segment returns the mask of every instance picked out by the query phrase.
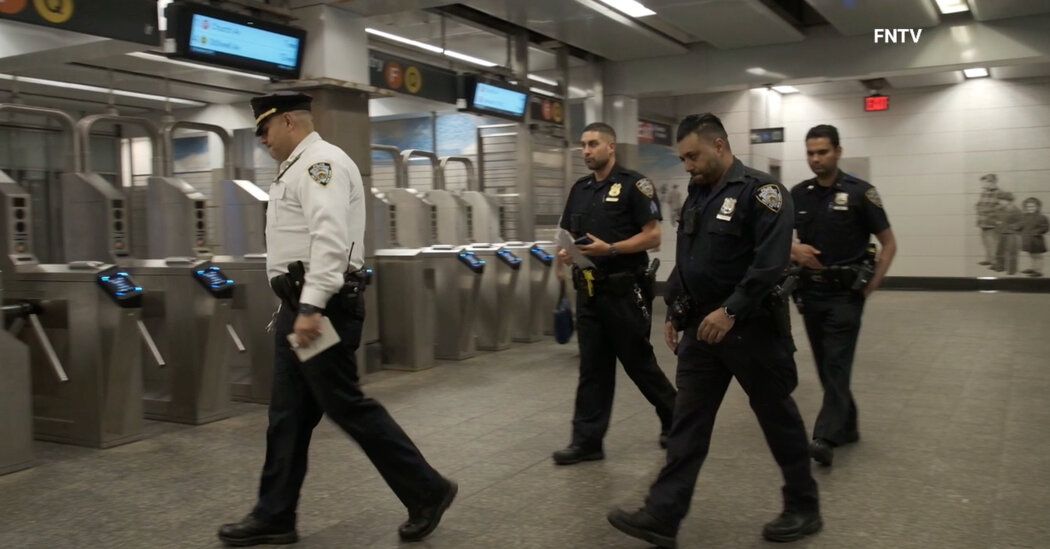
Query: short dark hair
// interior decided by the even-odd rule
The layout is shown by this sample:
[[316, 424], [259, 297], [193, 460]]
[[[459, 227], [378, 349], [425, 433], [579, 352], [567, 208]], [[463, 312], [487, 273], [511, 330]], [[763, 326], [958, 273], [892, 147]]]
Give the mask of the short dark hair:
[[580, 134], [592, 131], [604, 134], [609, 136], [612, 138], [612, 142], [616, 143], [616, 131], [609, 125], [602, 122], [594, 122], [585, 126]]
[[728, 135], [720, 119], [715, 115], [711, 113], [704, 113], [700, 114], [693, 114], [686, 117], [679, 123], [677, 132], [676, 141], [680, 142], [692, 133], [712, 140], [716, 138], [721, 138], [729, 145]]
[[806, 135], [806, 140], [812, 139], [827, 138], [834, 148], [838, 148], [840, 144], [838, 129], [834, 126], [826, 124], [821, 124], [811, 128]]

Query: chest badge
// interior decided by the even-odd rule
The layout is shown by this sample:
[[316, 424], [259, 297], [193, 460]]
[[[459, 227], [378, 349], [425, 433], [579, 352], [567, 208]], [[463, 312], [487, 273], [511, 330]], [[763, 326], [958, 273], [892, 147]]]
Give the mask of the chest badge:
[[622, 187], [621, 183], [614, 183], [611, 187], [606, 196], [606, 202], [617, 202], [621, 193]]
[[835, 194], [834, 200], [833, 209], [842, 211], [844, 210], [848, 210], [849, 198], [848, 193], [843, 192], [839, 192]]
[[735, 210], [736, 202], [737, 202], [736, 198], [728, 197], [724, 199], [716, 219], [726, 221], [730, 221]]

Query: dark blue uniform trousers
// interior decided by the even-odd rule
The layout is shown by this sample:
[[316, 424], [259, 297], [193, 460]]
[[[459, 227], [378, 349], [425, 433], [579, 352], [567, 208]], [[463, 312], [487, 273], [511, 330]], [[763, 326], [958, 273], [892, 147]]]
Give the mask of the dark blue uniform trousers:
[[803, 421], [791, 394], [797, 384], [797, 372], [793, 358], [794, 346], [790, 339], [777, 334], [770, 316], [762, 316], [739, 321], [719, 344], [709, 344], [696, 339], [699, 320], [692, 321], [684, 331], [678, 347], [677, 396], [672, 427], [668, 444], [667, 462], [652, 486], [646, 502], [646, 511], [676, 529], [688, 512], [699, 472], [708, 453], [716, 414], [732, 379], [736, 378], [747, 395], [775, 460], [781, 469], [785, 484], [782, 490], [785, 510], [806, 512], [819, 510], [817, 485], [811, 474], [807, 435]]
[[444, 486], [440, 476], [426, 461], [418, 449], [380, 403], [364, 395], [360, 388], [354, 352], [360, 344], [364, 315], [364, 297], [346, 299], [337, 295], [329, 301], [326, 312], [342, 342], [301, 364], [286, 338], [293, 330], [295, 315], [286, 305], [277, 316], [275, 328], [276, 347], [273, 389], [269, 412], [266, 459], [262, 473], [257, 504], [252, 514], [261, 520], [278, 525], [294, 526], [300, 490], [307, 471], [308, 448], [313, 430], [324, 413], [359, 445], [387, 483], [406, 507], [413, 508], [433, 499]]
[[617, 358], [622, 363], [625, 371], [644, 396], [655, 408], [663, 430], [670, 430], [676, 390], [659, 367], [650, 341], [651, 315], [647, 319], [632, 295], [599, 294], [592, 298], [587, 296], [585, 290], [577, 290], [577, 333], [581, 358], [573, 424], [572, 445], [587, 449], [600, 449], [610, 422], [615, 388]]
[[837, 445], [856, 441], [859, 437], [857, 407], [850, 389], [852, 367], [859, 334], [865, 297], [855, 291], [808, 289], [801, 294], [802, 312], [807, 333], [813, 352], [820, 381], [824, 391], [823, 403], [814, 426], [813, 438], [820, 438]]

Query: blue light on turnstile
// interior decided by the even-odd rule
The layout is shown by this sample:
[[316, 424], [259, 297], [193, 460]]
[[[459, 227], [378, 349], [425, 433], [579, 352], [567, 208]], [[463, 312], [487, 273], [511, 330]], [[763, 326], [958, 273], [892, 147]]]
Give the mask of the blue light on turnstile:
[[97, 279], [98, 285], [119, 304], [123, 307], [133, 307], [138, 305], [140, 296], [143, 294], [143, 289], [135, 284], [127, 272], [117, 272], [107, 271], [107, 274], [99, 274]]
[[486, 261], [477, 257], [474, 252], [465, 250], [458, 253], [458, 259], [474, 272], [480, 275], [484, 270]]
[[517, 270], [521, 267], [522, 260], [512, 252], [504, 248], [497, 249], [496, 255], [505, 263], [513, 269]]
[[541, 248], [537, 245], [533, 245], [530, 249], [531, 255], [539, 260], [544, 264], [548, 266], [553, 265], [554, 256]]

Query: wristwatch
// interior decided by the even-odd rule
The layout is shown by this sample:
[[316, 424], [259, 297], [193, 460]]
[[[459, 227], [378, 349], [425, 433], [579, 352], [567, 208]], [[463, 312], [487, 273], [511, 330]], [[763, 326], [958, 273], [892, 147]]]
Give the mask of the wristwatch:
[[619, 252], [616, 248], [614, 244], [610, 244], [609, 247], [609, 255], [612, 256], [617, 256]]
[[313, 305], [304, 303], [300, 303], [298, 309], [298, 313], [302, 315], [310, 315], [314, 314], [323, 313], [324, 309]]
[[726, 317], [730, 320], [735, 320], [736, 315], [726, 306], [722, 306], [722, 310]]

